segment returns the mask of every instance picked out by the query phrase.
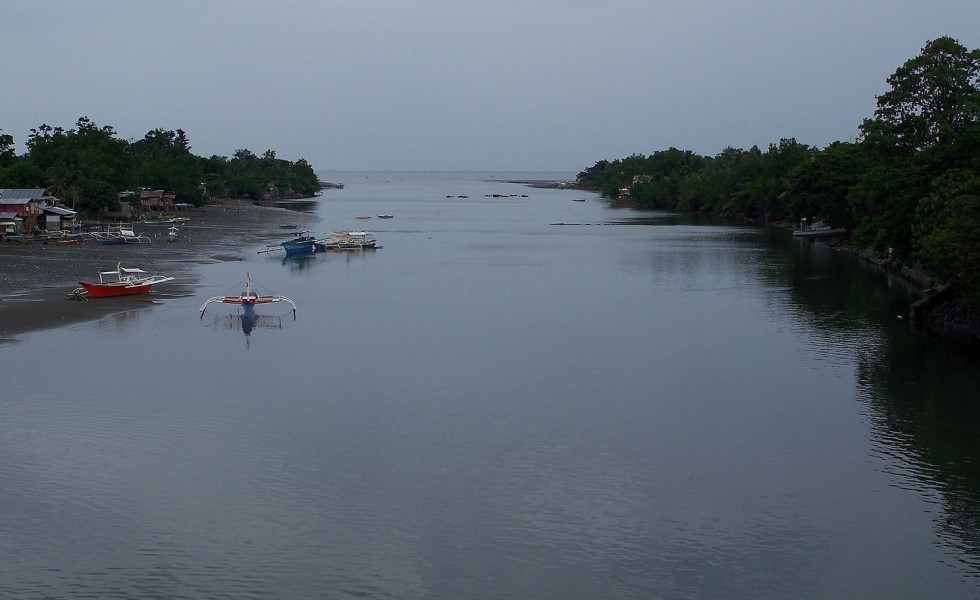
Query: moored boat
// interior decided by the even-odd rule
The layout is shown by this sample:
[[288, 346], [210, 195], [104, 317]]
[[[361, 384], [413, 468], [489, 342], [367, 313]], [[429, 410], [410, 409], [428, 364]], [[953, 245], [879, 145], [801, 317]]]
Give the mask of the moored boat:
[[376, 249], [381, 248], [370, 232], [364, 231], [346, 231], [342, 232], [335, 232], [327, 239], [314, 241], [317, 252], [323, 252], [329, 250], [338, 251]]
[[241, 306], [242, 310], [241, 319], [242, 328], [247, 336], [251, 331], [256, 322], [256, 316], [254, 312], [254, 307], [259, 304], [286, 302], [292, 307], [293, 318], [296, 319], [296, 304], [291, 299], [281, 295], [266, 295], [256, 292], [252, 286], [252, 280], [247, 273], [244, 290], [238, 295], [215, 296], [208, 299], [199, 310], [202, 320], [207, 307], [213, 303], [229, 304]]
[[150, 238], [143, 234], [136, 234], [133, 228], [128, 226], [119, 225], [111, 228], [107, 231], [103, 232], [97, 232], [92, 234], [95, 238], [97, 243], [101, 245], [117, 245], [139, 243], [147, 243], [152, 242]]
[[99, 282], [89, 281], [79, 281], [80, 284], [89, 297], [97, 298], [144, 294], [150, 293], [154, 285], [165, 282], [172, 281], [174, 277], [151, 275], [139, 268], [125, 268], [118, 264], [115, 270], [99, 272]]
[[316, 250], [315, 244], [316, 238], [307, 231], [304, 231], [296, 234], [294, 238], [283, 242], [272, 244], [268, 244], [265, 250], [257, 251], [261, 254], [278, 252], [280, 249], [285, 251], [286, 256], [291, 256], [307, 254], [313, 254]]
[[285, 252], [286, 256], [290, 256], [306, 254], [311, 254], [315, 252], [315, 247], [314, 243], [316, 238], [307, 232], [303, 232], [292, 239], [281, 244]]

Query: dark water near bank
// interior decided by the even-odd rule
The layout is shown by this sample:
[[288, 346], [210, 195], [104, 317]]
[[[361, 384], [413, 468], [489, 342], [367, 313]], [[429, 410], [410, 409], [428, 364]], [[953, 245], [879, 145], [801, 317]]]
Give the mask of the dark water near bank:
[[[794, 242], [786, 232], [685, 222], [669, 216], [618, 210], [581, 191], [529, 189], [503, 180], [537, 175], [324, 174], [347, 185], [303, 206], [322, 216], [318, 231], [373, 228], [384, 249], [287, 261], [248, 250], [246, 261], [204, 265], [194, 296], [158, 291], [155, 304], [122, 299], [119, 313], [100, 321], [32, 334], [0, 348], [5, 378], [0, 401], [0, 598], [974, 598], [980, 596], [980, 377], [976, 356], [950, 350], [913, 332], [898, 317], [912, 297], [904, 287], [821, 248]], [[264, 318], [247, 338], [229, 309], [212, 306], [201, 321], [196, 312], [207, 297], [237, 291], [247, 271], [268, 292], [286, 294], [300, 305], [296, 322], [278, 305], [259, 308]], [[357, 220], [387, 212], [394, 219]]]

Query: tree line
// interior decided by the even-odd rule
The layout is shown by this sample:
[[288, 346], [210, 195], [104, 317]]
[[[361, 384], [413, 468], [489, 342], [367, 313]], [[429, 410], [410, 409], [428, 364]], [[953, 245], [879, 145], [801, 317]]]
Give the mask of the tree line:
[[318, 178], [310, 164], [304, 158], [294, 162], [276, 158], [275, 151], [269, 150], [259, 157], [247, 149], [238, 149], [231, 158], [216, 155], [206, 158], [193, 155], [187, 134], [182, 129], [172, 130], [154, 129], [139, 140], [121, 140], [111, 126], [100, 126], [87, 117], [80, 117], [74, 128], [67, 130], [45, 124], [31, 130], [26, 145], [28, 150], [22, 157], [15, 154], [13, 137], [0, 131], [0, 188], [43, 188], [86, 216], [95, 216], [104, 210], [119, 210], [119, 192], [141, 189], [160, 189], [174, 193], [177, 201], [200, 205], [212, 198], [225, 197], [260, 199], [270, 196], [311, 196], [320, 189]]
[[907, 264], [919, 263], [941, 280], [958, 284], [964, 304], [980, 315], [980, 50], [969, 50], [952, 38], [942, 37], [926, 43], [919, 55], [903, 64], [886, 80], [891, 89], [877, 97], [876, 111], [859, 125], [860, 136], [852, 141], [838, 141], [820, 149], [789, 138], [770, 145], [764, 150], [727, 148], [716, 156], [703, 156], [676, 148], [610, 161], [602, 160], [578, 174], [578, 182], [614, 199], [628, 191], [630, 201], [641, 207], [711, 214], [754, 221], [799, 223], [803, 218], [848, 230], [855, 246], [872, 249]]

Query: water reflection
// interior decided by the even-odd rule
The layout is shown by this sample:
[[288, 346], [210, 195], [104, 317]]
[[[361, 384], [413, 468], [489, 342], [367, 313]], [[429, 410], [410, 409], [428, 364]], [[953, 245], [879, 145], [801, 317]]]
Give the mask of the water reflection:
[[936, 352], [936, 341], [892, 329], [877, 351], [861, 353], [857, 377], [862, 400], [868, 404], [873, 430], [873, 443], [884, 471], [890, 475], [894, 485], [914, 490], [925, 498], [939, 502], [935, 523], [944, 545], [957, 550], [951, 561], [970, 564], [975, 576], [980, 577], [980, 441], [977, 434], [977, 425], [980, 421], [979, 383], [980, 359], [974, 351]]
[[[99, 321], [96, 325], [101, 329], [112, 329], [116, 331], [122, 331], [130, 329], [137, 326], [144, 307], [112, 314]], [[152, 304], [152, 301], [147, 301], [147, 305]]]
[[320, 257], [317, 253], [310, 253], [312, 254], [292, 255], [284, 256], [281, 261], [282, 265], [291, 271], [296, 270], [302, 270], [310, 268], [316, 265]]
[[[685, 217], [655, 216], [620, 220], [618, 224], [677, 227], [669, 234], [661, 237], [649, 264], [654, 273], [682, 278], [693, 272], [704, 273], [706, 261], [725, 261], [726, 280], [718, 282], [712, 291], [731, 292], [743, 286], [757, 286], [775, 322], [790, 314], [795, 334], [807, 342], [814, 359], [855, 371], [857, 400], [865, 405], [871, 433], [872, 455], [895, 488], [913, 491], [936, 510], [931, 517], [948, 564], [956, 568], [969, 565], [970, 576], [980, 578], [980, 386], [980, 351], [949, 345], [911, 328], [906, 317], [910, 305], [922, 295], [891, 274], [880, 272], [825, 245], [793, 240], [787, 232], [773, 228], [731, 229], [725, 234], [706, 224], [691, 228]], [[724, 254], [710, 253], [709, 248], [720, 245], [737, 249]]]
[[283, 329], [284, 318], [279, 315], [256, 314], [252, 311], [237, 311], [225, 316], [218, 316], [205, 323], [205, 326], [217, 329], [240, 330], [244, 335], [247, 347], [250, 341], [250, 337], [254, 329]]
[[857, 398], [867, 406], [874, 455], [897, 488], [914, 490], [928, 502], [938, 503], [934, 523], [945, 547], [952, 553], [950, 563], [966, 563], [980, 578], [980, 436], [977, 429], [980, 419], [980, 354], [974, 349], [949, 346], [925, 333], [911, 329], [904, 317], [920, 294], [891, 275], [875, 272], [854, 258], [842, 255], [824, 245], [798, 242], [786, 245], [783, 232], [771, 231], [766, 234], [767, 244], [784, 267], [772, 272], [792, 287], [796, 313], [809, 329], [818, 332], [824, 353], [845, 353], [856, 361]]

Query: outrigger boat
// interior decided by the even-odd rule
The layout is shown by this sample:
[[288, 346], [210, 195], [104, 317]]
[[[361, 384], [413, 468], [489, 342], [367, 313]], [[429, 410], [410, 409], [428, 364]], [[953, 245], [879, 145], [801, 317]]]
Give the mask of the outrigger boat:
[[[99, 282], [80, 281], [81, 289], [92, 298], [114, 297], [119, 296], [145, 294], [150, 293], [153, 285], [170, 281], [175, 278], [158, 275], [151, 275], [139, 268], [124, 268], [117, 264], [117, 269], [110, 271], [99, 272]], [[82, 290], [75, 290], [74, 295], [80, 295]]]
[[307, 254], [311, 254], [315, 252], [315, 237], [311, 236], [300, 236], [295, 239], [282, 243], [282, 248], [284, 249], [286, 256], [291, 256]]
[[184, 217], [171, 217], [169, 218], [165, 218], [146, 220], [142, 222], [146, 225], [156, 226], [175, 225], [185, 223], [191, 219]]
[[366, 231], [347, 231], [343, 232], [333, 232], [330, 238], [325, 240], [319, 240], [315, 242], [316, 251], [321, 252], [332, 250], [336, 251], [376, 249], [381, 248], [370, 232]]
[[287, 302], [292, 308], [293, 318], [296, 319], [296, 304], [290, 299], [281, 295], [262, 295], [252, 289], [252, 282], [249, 274], [246, 274], [245, 289], [241, 294], [237, 295], [214, 296], [208, 299], [200, 309], [200, 318], [203, 318], [206, 308], [213, 303], [232, 304], [241, 306], [243, 310], [243, 319], [247, 319], [251, 321], [254, 317], [254, 305], [281, 302]]
[[85, 238], [80, 234], [69, 234], [54, 240], [53, 243], [57, 245], [71, 245], [82, 244], [85, 242]]
[[150, 238], [143, 234], [137, 235], [131, 226], [118, 225], [120, 226], [110, 227], [109, 231], [105, 232], [98, 232], [94, 233], [96, 241], [99, 245], [118, 245], [138, 243], [146, 243], [151, 242]]
[[282, 242], [274, 244], [269, 244], [266, 249], [258, 252], [259, 254], [277, 252], [281, 250], [285, 251], [286, 256], [292, 256], [315, 253], [316, 249], [314, 243], [316, 240], [315, 236], [310, 235], [308, 231], [303, 231], [295, 235], [292, 239]]

